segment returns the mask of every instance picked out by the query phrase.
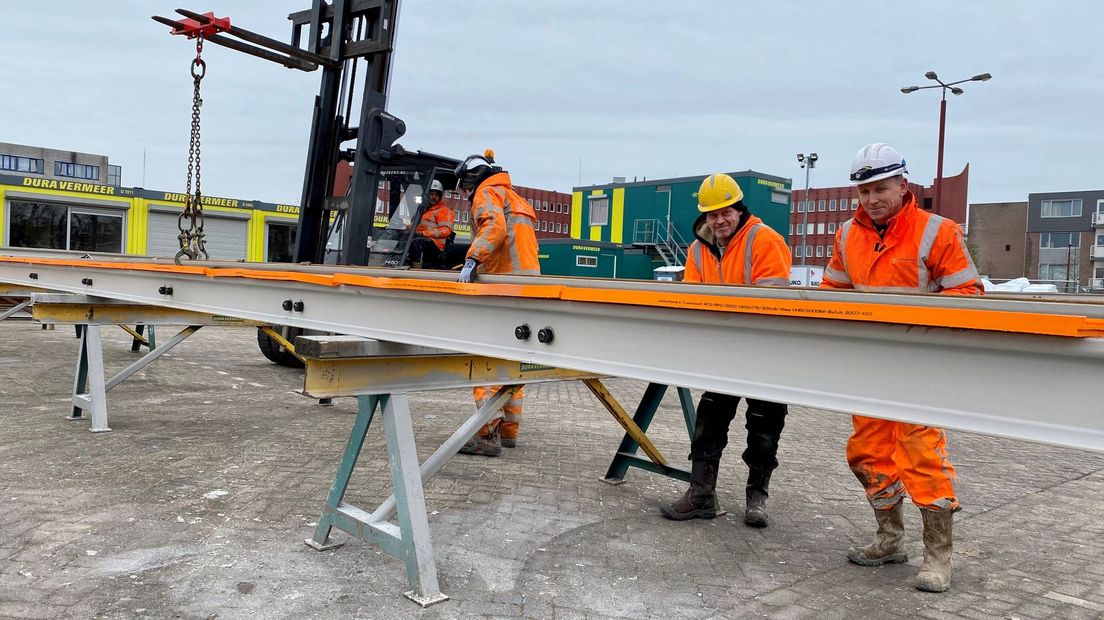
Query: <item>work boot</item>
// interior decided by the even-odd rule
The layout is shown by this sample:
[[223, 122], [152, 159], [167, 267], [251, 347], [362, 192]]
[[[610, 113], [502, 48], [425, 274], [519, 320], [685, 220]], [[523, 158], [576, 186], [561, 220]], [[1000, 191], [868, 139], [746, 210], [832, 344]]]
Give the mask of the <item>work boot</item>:
[[766, 501], [768, 497], [768, 490], [771, 474], [770, 470], [756, 468], [749, 471], [749, 476], [746, 488], [746, 506], [744, 520], [746, 526], [758, 528], [768, 527], [768, 515], [766, 509]]
[[693, 460], [691, 475], [690, 486], [680, 499], [670, 504], [659, 507], [661, 514], [668, 519], [681, 521], [695, 518], [712, 519], [726, 513], [718, 508], [716, 500], [715, 489], [719, 466], [719, 459], [709, 461]]
[[418, 270], [423, 268], [423, 264], [422, 261], [413, 261], [410, 263], [411, 269]]
[[953, 512], [921, 509], [923, 524], [924, 557], [916, 585], [917, 590], [932, 592], [944, 592], [948, 590], [951, 582], [952, 568], [951, 558], [953, 545]]
[[517, 448], [517, 438], [511, 438], [501, 437], [501, 446], [504, 448]]
[[464, 454], [479, 455], [491, 457], [496, 457], [502, 454], [502, 444], [499, 434], [496, 432], [486, 436], [476, 434], [470, 439], [460, 448], [459, 453]]
[[878, 526], [874, 541], [869, 545], [862, 547], [853, 547], [848, 550], [847, 557], [850, 562], [863, 566], [878, 566], [888, 563], [902, 563], [907, 562], [907, 554], [901, 543], [903, 538], [903, 521], [902, 502], [898, 502], [891, 510], [874, 510]]

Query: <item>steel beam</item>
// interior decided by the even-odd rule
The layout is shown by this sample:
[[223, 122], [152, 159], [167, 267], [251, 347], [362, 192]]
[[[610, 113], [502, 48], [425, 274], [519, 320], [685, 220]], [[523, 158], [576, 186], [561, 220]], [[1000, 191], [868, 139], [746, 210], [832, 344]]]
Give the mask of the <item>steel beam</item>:
[[[709, 295], [721, 306], [728, 298], [846, 300], [870, 303], [912, 304], [917, 308], [1035, 312], [1074, 307], [1085, 316], [1104, 317], [1104, 304], [955, 299], [948, 296], [845, 294], [824, 291], [635, 283], [602, 283], [549, 278], [485, 278], [486, 286], [474, 286], [457, 295], [452, 288], [435, 293], [427, 283], [452, 276], [362, 269], [356, 273], [410, 278], [421, 290], [359, 286], [324, 286], [267, 279], [33, 265], [0, 262], [0, 281], [28, 285], [27, 274], [32, 269], [49, 288], [189, 310], [482, 355], [812, 407], [1104, 451], [1104, 419], [1099, 400], [1100, 377], [1104, 375], [1104, 339], [1063, 337], [871, 322], [627, 304], [573, 301], [557, 298], [493, 296], [502, 286], [606, 286], [610, 291], [643, 290]], [[550, 327], [555, 338], [548, 344], [515, 338], [515, 326]], [[300, 301], [299, 311], [282, 309], [286, 300]], [[156, 292], [167, 284], [175, 290], [169, 298]], [[1042, 383], [1024, 381], [1024, 377], [1046, 376]], [[94, 273], [95, 286], [81, 282]], [[335, 273], [322, 267], [309, 273]]]

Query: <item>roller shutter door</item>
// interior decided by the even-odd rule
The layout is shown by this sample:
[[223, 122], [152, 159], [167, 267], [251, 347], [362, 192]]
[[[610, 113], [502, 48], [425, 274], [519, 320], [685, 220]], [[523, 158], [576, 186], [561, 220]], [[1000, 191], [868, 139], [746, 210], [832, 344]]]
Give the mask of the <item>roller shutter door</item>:
[[[246, 258], [248, 238], [248, 219], [240, 219], [214, 216], [210, 213], [205, 213], [204, 218], [205, 244], [211, 259], [242, 260]], [[173, 257], [179, 249], [178, 213], [150, 211], [148, 221], [147, 256]]]

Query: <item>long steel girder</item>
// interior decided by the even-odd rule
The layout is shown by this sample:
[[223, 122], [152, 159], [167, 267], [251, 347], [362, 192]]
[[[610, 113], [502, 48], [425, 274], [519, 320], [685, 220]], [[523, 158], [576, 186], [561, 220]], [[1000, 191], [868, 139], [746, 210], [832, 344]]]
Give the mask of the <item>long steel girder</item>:
[[[1104, 451], [1104, 399], [1100, 383], [1104, 373], [1104, 339], [1062, 337], [889, 324], [529, 298], [508, 298], [343, 286], [331, 287], [273, 280], [37, 265], [38, 285], [60, 290], [411, 344], [745, 396], [799, 405]], [[753, 291], [747, 288], [687, 286], [678, 290], [703, 292], [720, 297], [797, 295], [830, 300], [839, 293], [804, 290]], [[27, 285], [28, 266], [0, 262], [0, 281]], [[551, 344], [515, 338], [516, 325], [553, 329]], [[431, 280], [450, 276], [366, 269], [357, 273]], [[604, 283], [583, 279], [585, 286], [609, 286], [611, 290], [662, 285], [647, 283]], [[968, 300], [915, 296], [917, 305], [960, 304]], [[487, 278], [486, 282], [570, 282], [562, 279]], [[288, 299], [302, 302], [302, 311], [282, 310]], [[910, 296], [862, 295], [864, 302], [887, 298], [902, 299]], [[1001, 300], [977, 300], [978, 307], [1000, 307]], [[1102, 308], [1089, 303], [1085, 313], [1099, 318]], [[173, 286], [173, 296], [158, 295], [159, 286]], [[94, 287], [81, 283], [94, 273]]]

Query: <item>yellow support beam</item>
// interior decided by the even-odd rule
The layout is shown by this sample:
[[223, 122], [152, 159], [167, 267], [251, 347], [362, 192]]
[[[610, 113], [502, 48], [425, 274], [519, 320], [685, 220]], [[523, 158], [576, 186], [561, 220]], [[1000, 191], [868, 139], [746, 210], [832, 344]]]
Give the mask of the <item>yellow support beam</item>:
[[303, 392], [308, 396], [321, 398], [470, 387], [521, 383], [528, 384], [544, 382], [593, 378], [595, 374], [509, 360], [465, 354], [450, 355], [387, 356], [348, 358], [305, 358], [306, 369]]
[[667, 462], [658, 449], [636, 423], [599, 379], [595, 378], [583, 379], [583, 382], [639, 446], [652, 462], [658, 465], [666, 466]]
[[235, 326], [264, 326], [268, 323], [214, 314], [196, 312], [142, 304], [40, 303], [32, 305], [32, 317], [39, 322], [50, 324], [88, 324], [111, 325], [136, 324], [159, 325], [212, 325]]

